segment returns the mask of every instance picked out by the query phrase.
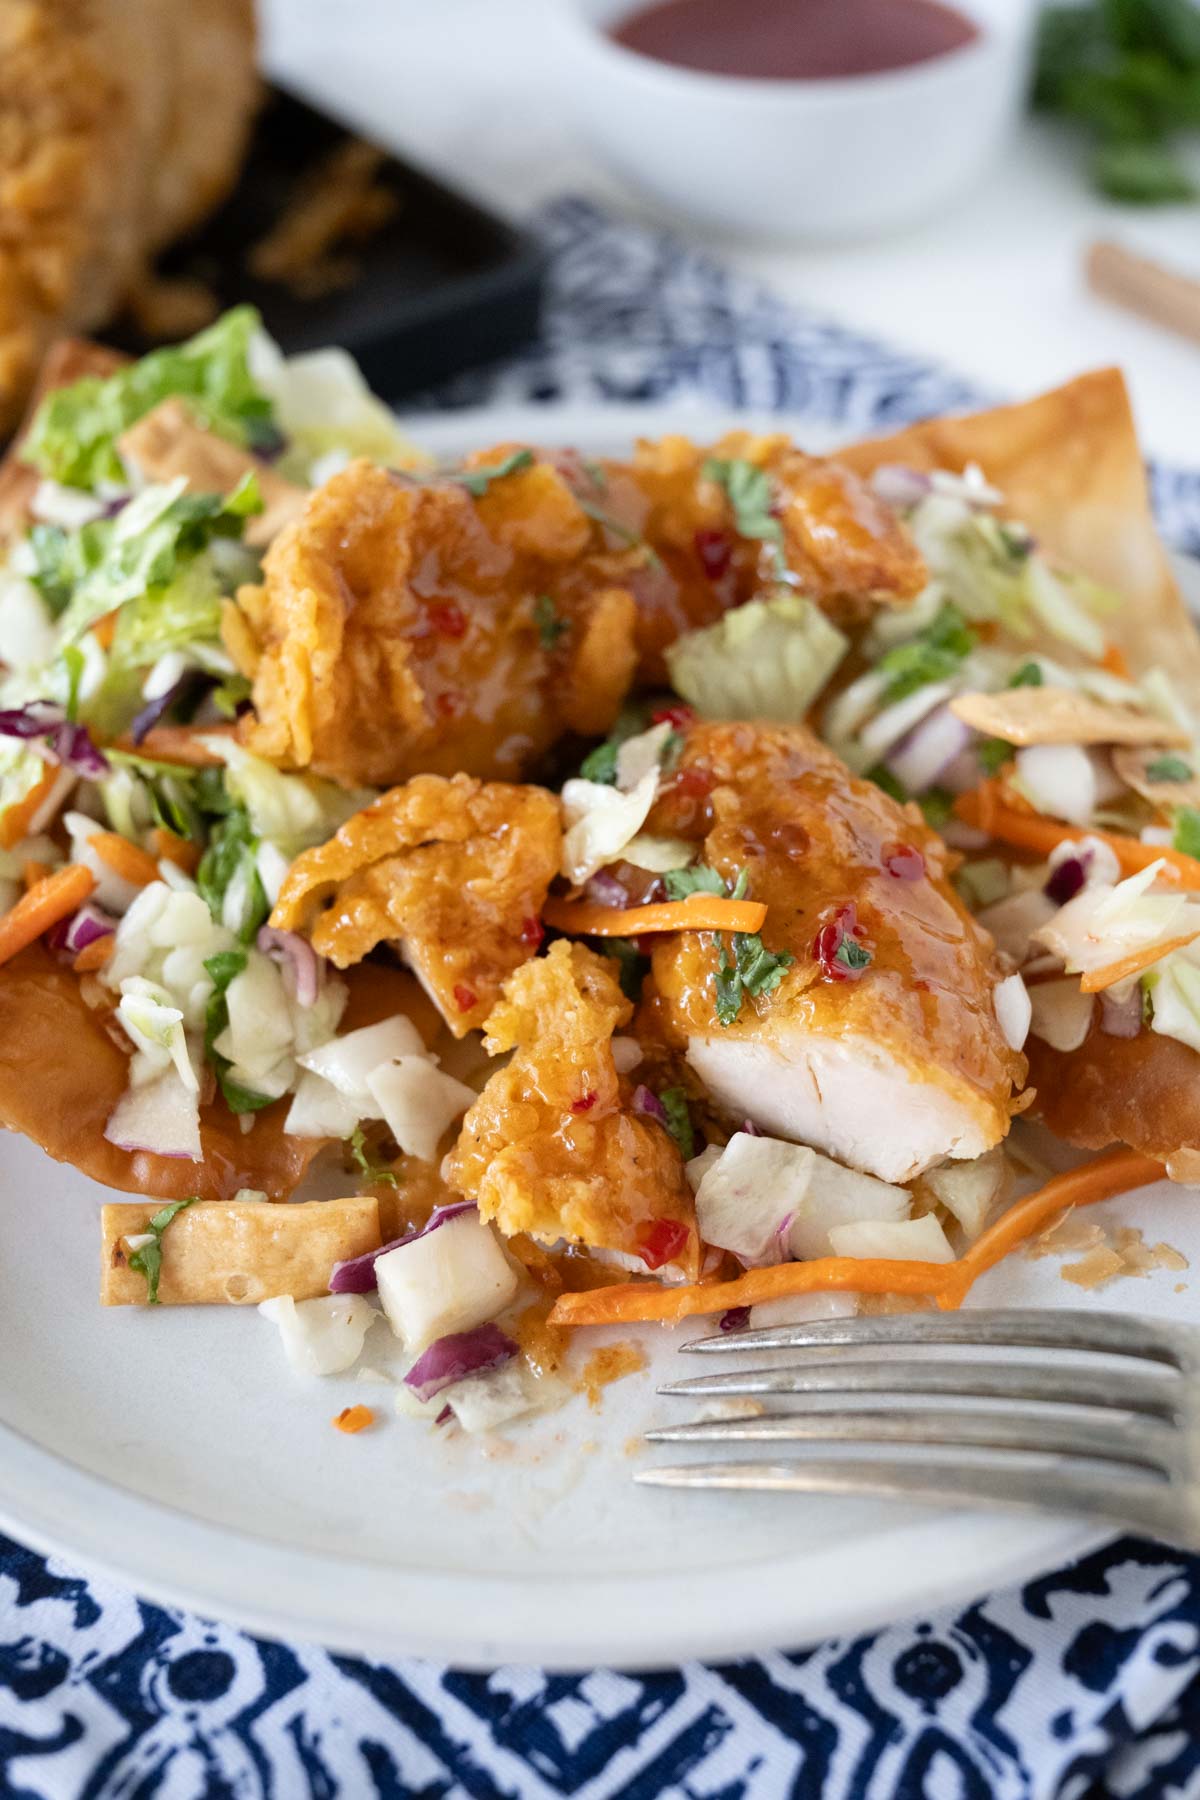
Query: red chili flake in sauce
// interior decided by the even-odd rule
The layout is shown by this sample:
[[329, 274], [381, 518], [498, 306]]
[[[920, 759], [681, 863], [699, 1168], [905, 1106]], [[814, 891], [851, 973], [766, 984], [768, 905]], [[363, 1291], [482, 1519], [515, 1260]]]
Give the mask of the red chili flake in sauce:
[[665, 1219], [653, 1220], [638, 1237], [638, 1253], [649, 1269], [656, 1270], [677, 1258], [686, 1249], [689, 1239], [689, 1228], [680, 1221]]
[[464, 709], [464, 698], [462, 694], [454, 690], [445, 690], [437, 695], [435, 701], [435, 708], [439, 715], [445, 718], [453, 718], [459, 716]]
[[882, 865], [888, 874], [899, 880], [911, 882], [922, 879], [926, 872], [925, 860], [921, 851], [914, 846], [898, 842], [890, 842], [883, 846], [881, 854]]
[[733, 540], [727, 532], [717, 529], [699, 529], [694, 534], [694, 549], [710, 582], [720, 580], [729, 570], [733, 553]]
[[693, 708], [685, 703], [677, 703], [654, 710], [651, 714], [651, 725], [657, 725], [663, 723], [668, 723], [677, 730], [684, 730], [693, 722], [696, 716]]
[[836, 909], [833, 918], [820, 928], [814, 940], [812, 954], [819, 964], [825, 979], [839, 981], [859, 979], [870, 960], [870, 952], [863, 952], [864, 960], [857, 966], [847, 959], [843, 946], [848, 942], [856, 944], [865, 934], [857, 919], [855, 906], [851, 901]]
[[467, 631], [468, 621], [466, 615], [459, 606], [452, 602], [432, 604], [427, 610], [427, 617], [432, 628], [440, 635], [455, 639], [463, 637]]
[[571, 1111], [575, 1114], [587, 1113], [596, 1103], [598, 1096], [596, 1092], [590, 1090], [579, 1099], [572, 1103]]
[[456, 984], [453, 989], [454, 1000], [460, 1011], [465, 1013], [471, 1011], [478, 1003], [478, 997], [474, 990], [464, 984]]
[[545, 928], [540, 918], [532, 915], [524, 920], [519, 937], [521, 943], [535, 948], [539, 947], [545, 936]]
[[691, 765], [680, 770], [673, 779], [674, 790], [680, 794], [700, 797], [709, 795], [715, 785], [715, 779], [710, 770], [697, 765]]

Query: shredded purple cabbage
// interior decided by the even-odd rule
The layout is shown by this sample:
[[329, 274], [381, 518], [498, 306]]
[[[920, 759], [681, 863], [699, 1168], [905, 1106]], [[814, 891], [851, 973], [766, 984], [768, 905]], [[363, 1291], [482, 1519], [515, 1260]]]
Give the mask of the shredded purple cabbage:
[[429, 1401], [445, 1388], [467, 1378], [501, 1366], [519, 1353], [519, 1346], [494, 1323], [486, 1323], [471, 1330], [439, 1338], [425, 1350], [405, 1377], [405, 1383], [422, 1403]]
[[198, 702], [216, 683], [216, 677], [199, 670], [189, 669], [165, 692], [147, 703], [135, 716], [130, 726], [130, 735], [135, 745], [140, 745], [148, 733], [170, 708], [185, 698], [193, 698]]
[[64, 925], [62, 947], [74, 956], [97, 939], [112, 935], [116, 928], [116, 920], [97, 904], [88, 900]]
[[297, 1003], [302, 1007], [309, 1007], [316, 1001], [319, 989], [320, 968], [317, 956], [310, 943], [298, 934], [264, 925], [257, 934], [256, 947], [275, 962], [281, 964], [286, 962], [293, 970]]
[[87, 727], [67, 721], [65, 709], [50, 700], [37, 700], [18, 708], [0, 709], [0, 735], [25, 741], [44, 740], [52, 757], [63, 766], [88, 779], [99, 779], [108, 773], [110, 765], [93, 741]]
[[1064, 858], [1051, 873], [1042, 890], [1049, 899], [1059, 906], [1065, 905], [1079, 893], [1085, 885], [1091, 858], [1086, 851], [1079, 855]]
[[643, 1084], [639, 1084], [635, 1089], [632, 1099], [633, 1110], [639, 1114], [650, 1117], [666, 1127], [669, 1123], [666, 1110], [658, 1096]]
[[588, 900], [598, 905], [616, 909], [624, 909], [630, 905], [630, 896], [624, 885], [606, 870], [600, 870], [590, 878], [586, 884], [585, 891]]
[[747, 1305], [731, 1307], [722, 1315], [719, 1324], [719, 1328], [722, 1333], [736, 1332], [744, 1329], [749, 1325], [751, 1308]]

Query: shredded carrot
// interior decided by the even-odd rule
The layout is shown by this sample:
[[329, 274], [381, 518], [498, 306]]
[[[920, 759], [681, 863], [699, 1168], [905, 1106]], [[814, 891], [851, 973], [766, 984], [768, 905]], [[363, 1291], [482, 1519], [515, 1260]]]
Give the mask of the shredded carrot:
[[0, 918], [0, 964], [7, 962], [61, 920], [70, 916], [88, 897], [95, 885], [95, 877], [83, 864], [74, 863], [66, 865], [46, 877], [20, 898], [11, 909]]
[[220, 767], [221, 759], [200, 740], [214, 737], [233, 736], [234, 725], [184, 726], [161, 725], [152, 728], [135, 744], [128, 736], [117, 740], [116, 749], [152, 760], [197, 768]]
[[29, 834], [31, 823], [41, 806], [48, 800], [61, 772], [59, 768], [53, 767], [23, 799], [10, 805], [0, 817], [0, 847], [11, 848]]
[[1185, 933], [1167, 941], [1160, 941], [1132, 952], [1108, 965], [1083, 973], [1080, 984], [1082, 993], [1092, 993], [1102, 991], [1140, 972], [1175, 950], [1185, 947], [1200, 937], [1200, 930]]
[[106, 651], [110, 649], [115, 637], [119, 614], [119, 609], [115, 608], [100, 618], [92, 625], [91, 630], [100, 648]]
[[1189, 887], [1200, 888], [1200, 861], [1172, 848], [1150, 844], [1092, 827], [1075, 826], [1033, 812], [1023, 813], [1006, 801], [997, 782], [983, 782], [980, 787], [957, 797], [954, 808], [957, 817], [1000, 841], [1047, 856], [1061, 843], [1086, 835], [1099, 839], [1112, 849], [1125, 875], [1134, 874], [1160, 859], [1164, 861], [1163, 878]]
[[90, 836], [87, 841], [102, 861], [119, 876], [133, 885], [144, 886], [161, 878], [155, 858], [139, 846], [115, 832], [99, 831]]
[[97, 971], [105, 965], [113, 953], [115, 946], [115, 934], [109, 933], [91, 941], [80, 950], [74, 959], [72, 967], [75, 972], [80, 974]]
[[153, 853], [156, 859], [170, 861], [188, 874], [194, 873], [200, 861], [200, 849], [189, 840], [163, 828], [157, 827], [151, 831], [151, 841]]
[[669, 1287], [640, 1282], [560, 1295], [549, 1316], [549, 1324], [561, 1326], [592, 1325], [649, 1321], [676, 1322], [684, 1318], [816, 1291], [904, 1294], [934, 1298], [942, 1308], [957, 1308], [975, 1280], [1061, 1209], [1097, 1201], [1160, 1178], [1163, 1172], [1160, 1163], [1134, 1152], [1121, 1149], [1052, 1179], [1038, 1190], [1016, 1203], [958, 1260], [948, 1263], [829, 1257], [750, 1270], [732, 1281]]
[[24, 889], [28, 892], [47, 876], [50, 872], [50, 866], [43, 861], [29, 857], [23, 862], [22, 877]]
[[335, 1428], [344, 1433], [354, 1435], [374, 1424], [375, 1415], [372, 1409], [362, 1404], [356, 1404], [343, 1409], [332, 1421]]
[[1119, 645], [1111, 641], [1106, 646], [1100, 665], [1106, 671], [1123, 680], [1132, 680], [1132, 673], [1127, 658]]
[[548, 900], [543, 909], [543, 920], [555, 929], [577, 935], [608, 937], [634, 937], [646, 934], [690, 930], [726, 931], [753, 935], [761, 929], [768, 910], [763, 903], [697, 893], [684, 900], [623, 909], [606, 907], [584, 901]]

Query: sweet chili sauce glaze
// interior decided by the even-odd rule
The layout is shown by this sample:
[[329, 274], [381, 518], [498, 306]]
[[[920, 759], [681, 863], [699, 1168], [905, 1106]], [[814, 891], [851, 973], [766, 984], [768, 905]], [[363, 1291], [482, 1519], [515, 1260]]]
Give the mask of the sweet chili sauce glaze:
[[967, 46], [979, 36], [978, 26], [959, 10], [938, 0], [657, 0], [628, 14], [611, 27], [610, 36], [622, 46], [658, 61], [706, 73], [753, 79], [830, 79], [885, 72], [921, 63]]

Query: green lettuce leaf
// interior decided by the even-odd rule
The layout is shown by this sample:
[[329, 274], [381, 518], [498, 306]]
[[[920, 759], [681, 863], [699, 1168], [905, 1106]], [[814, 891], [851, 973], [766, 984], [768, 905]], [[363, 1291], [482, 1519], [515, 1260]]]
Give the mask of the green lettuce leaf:
[[169, 396], [185, 397], [199, 422], [237, 443], [250, 446], [274, 435], [271, 403], [250, 371], [249, 345], [261, 322], [255, 309], [244, 305], [227, 313], [211, 327], [185, 343], [160, 349], [106, 378], [88, 377], [48, 395], [36, 414], [22, 449], [22, 458], [47, 477], [65, 485], [92, 490], [102, 481], [122, 482], [126, 477], [115, 444], [121, 433]]
[[665, 651], [673, 687], [704, 717], [718, 719], [763, 719], [781, 723], [800, 723], [849, 648], [848, 641], [811, 600], [783, 589], [765, 600], [753, 601], [732, 610], [714, 625], [687, 633]]

